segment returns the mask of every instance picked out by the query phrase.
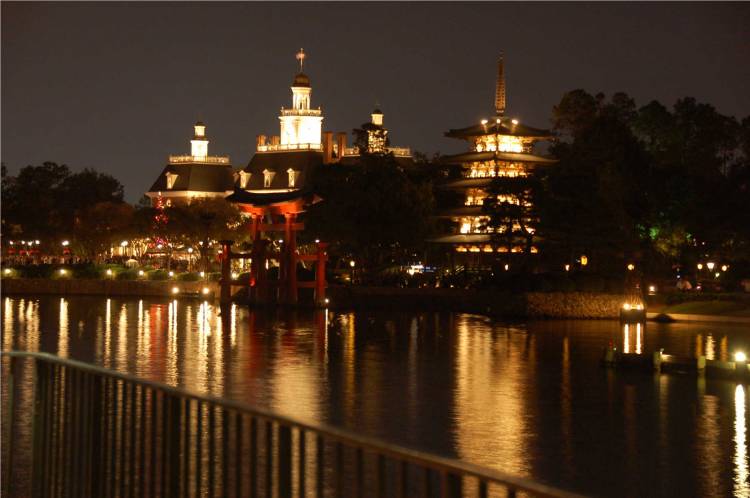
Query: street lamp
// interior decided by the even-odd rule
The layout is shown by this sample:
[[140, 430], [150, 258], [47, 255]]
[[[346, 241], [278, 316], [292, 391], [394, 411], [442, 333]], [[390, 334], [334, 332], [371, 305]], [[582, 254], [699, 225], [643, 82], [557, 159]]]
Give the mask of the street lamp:
[[702, 263], [698, 263], [697, 265], [697, 269], [700, 270], [704, 269], [703, 268], [703, 264]]
[[627, 266], [627, 270], [629, 271], [633, 271], [635, 269], [635, 265], [633, 263], [629, 263]]
[[709, 271], [712, 271], [715, 265], [715, 263], [713, 262], [707, 262], [706, 265]]

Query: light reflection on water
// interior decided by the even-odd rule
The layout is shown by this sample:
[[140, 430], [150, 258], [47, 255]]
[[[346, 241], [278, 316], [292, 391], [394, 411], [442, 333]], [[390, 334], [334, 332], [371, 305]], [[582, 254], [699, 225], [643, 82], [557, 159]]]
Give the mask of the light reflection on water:
[[735, 391], [735, 411], [734, 430], [735, 428], [734, 443], [735, 450], [734, 459], [734, 496], [740, 498], [745, 498], [750, 496], [750, 488], [748, 485], [748, 457], [746, 437], [747, 430], [745, 416], [746, 411], [745, 388], [743, 385], [737, 385]]
[[[3, 348], [51, 352], [216, 396], [225, 396], [307, 420], [344, 426], [363, 433], [587, 493], [602, 495], [749, 495], [745, 388], [728, 382], [676, 376], [606, 371], [598, 366], [603, 348], [622, 343], [623, 351], [646, 354], [664, 347], [665, 353], [728, 360], [732, 352], [750, 346], [748, 327], [704, 324], [655, 324], [623, 326], [616, 322], [554, 321], [502, 325], [473, 315], [420, 313], [254, 312], [236, 304], [223, 313], [211, 303], [187, 300], [132, 300], [93, 298], [3, 298]], [[20, 398], [31, 401], [31, 391], [23, 391]]]

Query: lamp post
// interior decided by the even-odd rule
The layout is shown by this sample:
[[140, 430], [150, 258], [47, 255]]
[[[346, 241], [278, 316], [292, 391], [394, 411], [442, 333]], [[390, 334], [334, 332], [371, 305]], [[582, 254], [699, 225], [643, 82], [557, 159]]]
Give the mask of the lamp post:
[[355, 268], [356, 264], [354, 260], [351, 260], [350, 263], [351, 272], [350, 275], [350, 282], [353, 286], [354, 282], [354, 276]]

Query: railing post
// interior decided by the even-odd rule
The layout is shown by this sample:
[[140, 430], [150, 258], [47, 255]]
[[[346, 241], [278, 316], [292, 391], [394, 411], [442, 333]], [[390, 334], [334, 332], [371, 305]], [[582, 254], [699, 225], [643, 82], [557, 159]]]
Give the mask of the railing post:
[[462, 495], [462, 478], [458, 475], [444, 470], [441, 475], [441, 497], [448, 498], [460, 498]]
[[[8, 416], [10, 422], [7, 453], [5, 482], [5, 496], [11, 496], [13, 492], [13, 462], [14, 444], [15, 422], [14, 409], [15, 387], [15, 376], [14, 372], [16, 359], [11, 357], [9, 363], [8, 386], [9, 384], [8, 395]], [[37, 424], [35, 419], [34, 424], [34, 435], [36, 435]]]
[[292, 447], [291, 427], [285, 424], [279, 424], [278, 429], [278, 497], [291, 497], [292, 487]]
[[102, 381], [101, 377], [92, 375], [91, 382], [91, 451], [89, 456], [90, 460], [90, 482], [89, 484], [90, 496], [95, 496], [101, 492], [100, 481], [102, 472], [101, 468], [102, 456], [102, 414], [103, 410]]
[[169, 486], [168, 497], [179, 497], [180, 471], [180, 447], [181, 439], [180, 435], [181, 431], [180, 425], [181, 419], [181, 401], [177, 396], [169, 395], [169, 409], [168, 413], [169, 427], [169, 440], [168, 444], [169, 462], [169, 474], [168, 478]]

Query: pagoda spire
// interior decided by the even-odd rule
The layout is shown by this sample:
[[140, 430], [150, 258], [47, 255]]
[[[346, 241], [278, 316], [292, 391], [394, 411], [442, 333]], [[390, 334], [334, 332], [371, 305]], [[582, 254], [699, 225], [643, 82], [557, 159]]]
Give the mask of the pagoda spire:
[[503, 52], [501, 52], [498, 61], [498, 65], [495, 98], [495, 107], [497, 116], [503, 116], [506, 108], [506, 92], [505, 85]]
[[303, 71], [303, 63], [306, 56], [306, 55], [303, 48], [300, 48], [299, 52], [296, 54], [296, 58], [299, 62], [299, 72], [302, 73]]

